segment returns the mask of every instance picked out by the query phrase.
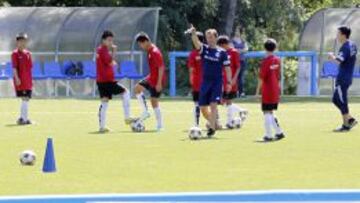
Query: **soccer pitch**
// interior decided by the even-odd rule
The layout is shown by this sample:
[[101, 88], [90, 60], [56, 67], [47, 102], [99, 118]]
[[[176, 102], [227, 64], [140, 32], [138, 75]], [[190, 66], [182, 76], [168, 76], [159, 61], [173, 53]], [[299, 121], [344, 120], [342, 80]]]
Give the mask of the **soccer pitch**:
[[[134, 133], [124, 124], [121, 102], [117, 97], [110, 102], [108, 113], [108, 126], [113, 131], [107, 134], [97, 134], [98, 127], [97, 113], [99, 100], [53, 99], [33, 99], [30, 104], [30, 117], [36, 124], [29, 126], [20, 126], [14, 125], [18, 115], [19, 100], [13, 99], [0, 99], [0, 195], [35, 194], [54, 194], [174, 192], [254, 190], [283, 189], [323, 189], [360, 188], [360, 126], [355, 127], [351, 133], [335, 134], [330, 131], [339, 125], [341, 119], [337, 110], [330, 102], [329, 98], [308, 99], [292, 98], [285, 98], [277, 113], [281, 125], [288, 137], [284, 140], [272, 143], [255, 142], [263, 136], [263, 119], [258, 102], [251, 99], [235, 102], [249, 110], [250, 114], [244, 126], [239, 130], [226, 130], [218, 132], [215, 139], [195, 141], [189, 141], [186, 131], [192, 126], [192, 103], [188, 100], [173, 100], [165, 99], [161, 104], [164, 117], [165, 130], [159, 133], [154, 132], [155, 124], [153, 115], [146, 123], [147, 133]], [[53, 138], [58, 172], [44, 175], [41, 171], [47, 136]], [[21, 166], [18, 159], [20, 152], [27, 149], [35, 150], [38, 159], [35, 166]], [[360, 98], [350, 98], [350, 108], [353, 114], [359, 118], [360, 112]], [[132, 100], [132, 113], [137, 116], [140, 112], [137, 102]], [[222, 120], [225, 118], [225, 108], [220, 107]]]

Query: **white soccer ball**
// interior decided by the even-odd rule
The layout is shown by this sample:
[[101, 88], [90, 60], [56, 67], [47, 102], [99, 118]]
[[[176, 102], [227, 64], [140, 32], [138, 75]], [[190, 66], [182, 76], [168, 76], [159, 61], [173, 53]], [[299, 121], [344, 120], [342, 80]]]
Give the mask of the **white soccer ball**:
[[242, 127], [243, 120], [241, 120], [243, 119], [239, 117], [235, 117], [232, 121], [232, 124], [233, 128], [238, 128], [238, 129]]
[[190, 135], [188, 135], [191, 140], [197, 140], [201, 138], [202, 134], [201, 128], [197, 127], [192, 127], [191, 129], [190, 127], [189, 134]]
[[20, 163], [23, 165], [34, 165], [36, 161], [36, 155], [33, 151], [29, 150], [27, 150], [23, 151], [20, 155]]
[[131, 128], [133, 132], [144, 132], [145, 130], [145, 125], [142, 123], [144, 122], [136, 121], [132, 123], [131, 124]]

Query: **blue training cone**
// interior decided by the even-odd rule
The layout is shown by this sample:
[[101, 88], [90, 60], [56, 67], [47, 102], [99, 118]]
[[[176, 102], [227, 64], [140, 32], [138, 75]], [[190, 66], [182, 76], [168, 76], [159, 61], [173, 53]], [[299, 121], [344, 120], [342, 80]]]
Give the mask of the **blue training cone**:
[[43, 165], [43, 169], [42, 169], [44, 173], [47, 173], [56, 172], [55, 156], [54, 153], [52, 138], [48, 138], [47, 140], [47, 144], [45, 154]]

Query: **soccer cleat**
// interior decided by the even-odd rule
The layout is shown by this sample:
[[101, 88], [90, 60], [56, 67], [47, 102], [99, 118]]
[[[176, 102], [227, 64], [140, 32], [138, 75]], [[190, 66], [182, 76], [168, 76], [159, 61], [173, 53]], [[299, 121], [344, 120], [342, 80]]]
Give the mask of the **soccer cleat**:
[[231, 123], [227, 123], [226, 126], [227, 129], [234, 129], [234, 127]]
[[150, 117], [150, 113], [147, 111], [145, 111], [145, 113], [144, 111], [140, 117], [140, 120], [143, 121], [149, 118]]
[[126, 118], [125, 120], [125, 124], [128, 125], [129, 125], [137, 120], [136, 118]]
[[272, 142], [274, 139], [271, 137], [264, 136], [263, 139], [264, 142]]
[[280, 140], [284, 138], [285, 138], [285, 137], [284, 133], [279, 133], [281, 134], [276, 134], [275, 137], [276, 140]]
[[106, 128], [100, 128], [99, 131], [99, 133], [103, 133], [102, 134], [110, 132], [110, 129]]
[[353, 118], [350, 118], [348, 121], [349, 127], [349, 131], [351, 129], [358, 124], [357, 120]]
[[26, 122], [23, 118], [19, 118], [16, 123], [18, 124], [16, 125], [30, 125], [33, 123], [29, 120], [26, 120]]
[[342, 126], [332, 131], [335, 132], [348, 132], [350, 129], [350, 127], [343, 125]]
[[210, 128], [209, 127], [207, 134], [208, 138], [212, 138], [215, 134], [216, 131], [214, 129]]

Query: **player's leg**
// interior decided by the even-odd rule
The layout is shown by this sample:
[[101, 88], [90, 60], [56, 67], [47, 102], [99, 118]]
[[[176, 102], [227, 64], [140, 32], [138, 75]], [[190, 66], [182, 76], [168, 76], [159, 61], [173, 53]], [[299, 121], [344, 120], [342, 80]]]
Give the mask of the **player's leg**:
[[161, 92], [156, 91], [156, 89], [152, 87], [149, 88], [151, 98], [151, 102], [152, 108], [153, 108], [157, 123], [157, 131], [161, 131], [163, 128], [163, 123], [161, 111], [159, 103], [159, 99], [161, 95]]
[[197, 91], [193, 91], [192, 93], [194, 105], [193, 113], [194, 119], [194, 125], [195, 127], [199, 127], [200, 118], [200, 114], [199, 99], [199, 92]]
[[126, 124], [130, 124], [133, 120], [130, 116], [130, 99], [131, 101], [130, 93], [128, 89], [122, 85], [115, 82], [113, 85], [112, 92], [115, 96], [116, 95], [120, 94], [122, 98], [123, 109], [125, 122]]
[[135, 89], [135, 93], [138, 101], [142, 109], [142, 114], [140, 118], [140, 120], [144, 120], [150, 117], [150, 112], [149, 114], [148, 108], [145, 97], [144, 92], [145, 89], [149, 89], [150, 87], [147, 81], [145, 80], [143, 80], [136, 84]]
[[207, 134], [209, 137], [213, 136], [215, 133], [217, 122], [218, 115], [218, 111], [217, 107], [218, 103], [216, 102], [211, 102], [210, 105], [210, 126], [209, 130]]
[[344, 132], [348, 131], [357, 124], [357, 122], [349, 113], [348, 103], [347, 94], [348, 86], [342, 85], [336, 85], [336, 86], [332, 100], [335, 105], [340, 111], [342, 115], [343, 121], [343, 122], [342, 126], [334, 130], [336, 132]]
[[223, 95], [223, 99], [225, 100], [225, 104], [227, 111], [227, 118], [226, 127], [229, 129], [233, 129], [232, 120], [233, 122], [233, 113], [232, 102], [229, 98], [229, 97], [228, 93], [224, 92]]
[[220, 102], [222, 94], [222, 81], [216, 81], [212, 83], [209, 89], [210, 90], [209, 94], [209, 98], [208, 102], [210, 103], [210, 112], [211, 110], [210, 117], [210, 127], [208, 133], [206, 134], [210, 137], [214, 135], [217, 128], [218, 112], [217, 106]]
[[20, 111], [20, 115], [18, 121], [17, 119], [17, 124], [22, 125], [32, 124], [28, 117], [29, 102], [31, 97], [31, 90], [20, 90], [22, 91], [17, 91], [17, 95], [21, 100]]
[[276, 116], [275, 115], [274, 111], [278, 109], [277, 108], [278, 104], [273, 104], [271, 110], [272, 108], [272, 115], [271, 113], [272, 119], [272, 126], [275, 131], [275, 136], [277, 140], [283, 139], [285, 136], [282, 129], [281, 128], [278, 120]]
[[157, 131], [161, 131], [163, 128], [163, 123], [161, 111], [159, 103], [159, 99], [155, 97], [151, 97], [151, 104], [154, 111], [155, 117], [157, 122], [157, 126], [156, 127]]
[[109, 100], [112, 98], [112, 93], [111, 93], [113, 90], [111, 83], [97, 83], [98, 89], [100, 96], [100, 104], [98, 112], [99, 130], [100, 133], [105, 133], [109, 131], [108, 127], [107, 129], [106, 126], [106, 121], [108, 105]]
[[270, 104], [262, 104], [262, 109], [264, 117], [264, 125], [265, 133], [263, 139], [265, 141], [271, 141], [273, 140], [272, 131], [272, 121], [273, 123], [272, 111], [270, 107]]

